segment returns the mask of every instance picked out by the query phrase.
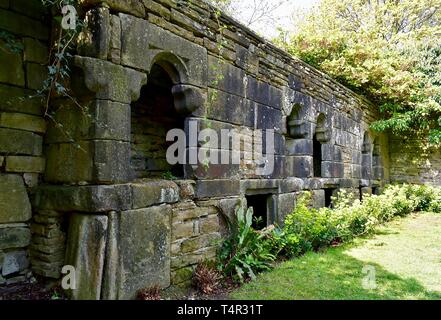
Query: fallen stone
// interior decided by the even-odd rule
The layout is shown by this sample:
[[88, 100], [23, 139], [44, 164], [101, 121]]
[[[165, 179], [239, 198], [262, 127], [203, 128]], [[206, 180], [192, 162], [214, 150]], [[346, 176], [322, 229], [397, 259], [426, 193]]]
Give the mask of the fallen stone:
[[27, 254], [25, 251], [14, 251], [10, 252], [6, 252], [2, 267], [2, 274], [3, 276], [7, 276], [24, 270], [29, 267], [29, 262]]
[[71, 216], [68, 235], [69, 235], [66, 257], [66, 263], [75, 267], [75, 272], [77, 289], [66, 291], [73, 300], [100, 300], [105, 254], [105, 249], [107, 237], [108, 220], [108, 216], [88, 215], [75, 213]]

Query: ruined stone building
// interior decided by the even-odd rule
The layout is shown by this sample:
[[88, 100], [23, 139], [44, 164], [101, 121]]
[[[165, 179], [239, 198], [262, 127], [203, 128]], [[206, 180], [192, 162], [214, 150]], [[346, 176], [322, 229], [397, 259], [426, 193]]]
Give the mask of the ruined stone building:
[[[388, 182], [415, 182], [441, 185], [441, 163], [439, 151], [427, 153], [422, 161], [415, 161], [412, 143], [404, 142], [402, 138], [370, 131], [369, 124], [380, 117], [376, 107], [329, 77], [282, 51], [227, 16], [219, 15], [203, 1], [151, 0], [81, 0], [77, 11], [87, 22], [71, 61], [70, 88], [76, 102], [62, 95], [53, 98], [48, 111], [41, 99], [29, 97], [41, 88], [48, 75], [47, 63], [51, 39], [54, 35], [50, 14], [37, 0], [0, 0], [0, 29], [11, 33], [23, 47], [17, 51], [0, 50], [0, 285], [26, 280], [31, 274], [59, 280], [62, 266], [71, 265], [76, 268], [78, 288], [72, 292], [72, 299], [133, 299], [139, 289], [159, 285], [164, 288], [174, 285], [184, 286], [189, 283], [195, 263], [215, 256], [217, 243], [225, 234], [225, 219], [233, 217], [236, 206], [252, 206], [265, 225], [280, 224], [295, 205], [297, 195], [303, 190], [311, 190], [316, 207], [327, 206], [338, 190], [347, 189], [359, 197], [361, 193], [377, 193]], [[235, 129], [242, 137], [240, 148], [242, 160], [239, 164], [170, 165], [166, 160], [168, 130], [179, 127], [188, 133], [190, 121], [199, 129], [210, 128], [221, 134], [221, 129]], [[256, 174], [256, 163], [245, 159], [259, 147], [266, 154], [264, 137], [254, 134], [261, 129], [274, 129], [274, 170], [264, 175]], [[211, 150], [220, 156], [231, 148], [231, 143]], [[196, 144], [185, 148], [188, 154], [201, 148]]]

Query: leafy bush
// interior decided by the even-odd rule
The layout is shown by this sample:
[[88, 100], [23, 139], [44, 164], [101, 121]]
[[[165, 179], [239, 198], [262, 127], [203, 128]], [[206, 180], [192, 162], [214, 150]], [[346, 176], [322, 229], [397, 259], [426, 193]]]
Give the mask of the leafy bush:
[[334, 209], [324, 208], [318, 209], [310, 208], [311, 195], [308, 191], [301, 196], [295, 209], [286, 218], [283, 232], [285, 238], [284, 242], [285, 248], [283, 249], [288, 255], [293, 256], [328, 245], [335, 241], [347, 241], [355, 237], [372, 232], [377, 225], [390, 220], [396, 216], [405, 216], [416, 211], [428, 211], [441, 212], [441, 189], [427, 186], [407, 185], [389, 185], [381, 195], [365, 195], [362, 201], [353, 199], [352, 195], [344, 191], [340, 192], [337, 197], [333, 199]]
[[236, 209], [236, 221], [230, 225], [230, 236], [227, 240], [223, 242], [218, 254], [219, 264], [219, 269], [226, 275], [233, 276], [234, 279], [242, 282], [247, 278], [255, 279], [255, 273], [271, 269], [271, 263], [276, 259], [276, 255], [273, 253], [278, 244], [275, 244], [272, 236], [273, 230], [269, 229], [261, 231], [257, 231], [252, 228], [253, 211], [251, 207], [245, 212], [241, 206]]
[[218, 254], [219, 268], [224, 274], [229, 275], [242, 282], [246, 278], [254, 278], [256, 273], [270, 269], [273, 261], [279, 256], [283, 255], [292, 257], [333, 244], [351, 240], [355, 237], [372, 232], [377, 225], [389, 221], [397, 216], [404, 216], [416, 211], [426, 211], [441, 212], [441, 188], [405, 184], [401, 185], [391, 185], [385, 188], [381, 195], [365, 195], [362, 201], [355, 199], [351, 193], [342, 190], [333, 200], [334, 209], [326, 208], [316, 209], [311, 207], [311, 193], [305, 192], [298, 198], [296, 208], [286, 217], [283, 229], [272, 226], [258, 232], [252, 228], [252, 209], [248, 209], [245, 214], [243, 207], [236, 211], [237, 221], [230, 225], [231, 236], [222, 244]]
[[298, 201], [296, 208], [285, 220], [284, 232], [286, 237], [287, 247], [287, 252], [291, 255], [297, 255], [330, 244], [336, 237], [337, 232], [336, 227], [331, 218], [331, 210], [317, 210], [313, 208], [308, 208], [311, 198], [311, 193], [304, 193]]

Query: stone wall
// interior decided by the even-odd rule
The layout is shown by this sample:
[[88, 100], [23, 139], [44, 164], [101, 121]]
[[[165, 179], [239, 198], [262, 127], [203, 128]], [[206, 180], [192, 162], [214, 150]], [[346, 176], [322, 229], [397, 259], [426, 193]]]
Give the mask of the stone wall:
[[391, 172], [391, 180], [395, 182], [402, 182], [433, 185], [437, 186], [441, 186], [441, 154], [439, 148], [431, 147], [422, 143], [423, 140], [416, 137], [398, 136], [391, 136], [390, 152], [391, 164], [390, 162]]
[[[43, 152], [43, 137], [46, 131], [46, 122], [43, 117], [44, 109], [41, 99], [31, 98], [42, 85], [47, 73], [45, 65], [48, 59], [48, 43], [50, 31], [48, 25], [47, 14], [41, 6], [39, 1], [17, 0], [1, 0], [0, 5], [0, 30], [8, 36], [0, 40], [0, 285], [24, 281], [30, 277], [29, 268], [30, 261], [29, 248], [31, 241], [31, 231], [30, 226], [32, 215], [30, 195], [38, 185], [45, 168], [45, 158]], [[34, 252], [39, 253], [39, 247], [33, 247]]]
[[[368, 125], [379, 117], [374, 106], [322, 73], [283, 52], [224, 14], [217, 19], [213, 9], [202, 1], [146, 0], [119, 1], [82, 0], [78, 11], [88, 20], [72, 62], [72, 92], [82, 108], [64, 99], [53, 100], [50, 108], [61, 127], [49, 122], [42, 149], [44, 128], [7, 127], [11, 116], [20, 117], [25, 110], [43, 125], [41, 105], [27, 102], [24, 109], [7, 109], [6, 118], [0, 120], [0, 160], [2, 171], [0, 186], [8, 195], [0, 194], [0, 204], [6, 208], [0, 214], [0, 229], [12, 234], [11, 239], [22, 239], [16, 246], [26, 249], [30, 242], [31, 207], [26, 191], [37, 185], [28, 181], [43, 171], [43, 165], [35, 172], [27, 167], [16, 173], [6, 173], [12, 165], [21, 168], [32, 160], [46, 158], [46, 172], [32, 199], [33, 218], [31, 255], [33, 272], [46, 277], [59, 278], [61, 265], [68, 264], [76, 268], [78, 289], [69, 293], [73, 299], [133, 299], [139, 289], [153, 286], [188, 285], [197, 262], [214, 258], [217, 243], [225, 236], [227, 219], [233, 219], [237, 206], [246, 206], [249, 198], [263, 206], [258, 210], [269, 224], [283, 224], [284, 218], [294, 208], [297, 196], [304, 190], [313, 190], [315, 207], [326, 206], [338, 190], [345, 189], [355, 194], [376, 192], [385, 184], [401, 174], [394, 152], [390, 158], [388, 135], [371, 133]], [[192, 130], [213, 129], [220, 137], [223, 129], [234, 130], [240, 139], [240, 163], [182, 165], [178, 175], [165, 161], [165, 135], [168, 128], [183, 128], [188, 139]], [[23, 95], [25, 89], [36, 89], [27, 83], [28, 71], [40, 66], [23, 53], [15, 57], [22, 69], [24, 79], [6, 86], [0, 77], [0, 93], [9, 98], [17, 90], [17, 96]], [[267, 137], [259, 130], [274, 129], [274, 170], [258, 173], [262, 166], [251, 160], [257, 152], [259, 160], [268, 156]], [[228, 144], [204, 146], [197, 142], [186, 147], [186, 156], [202, 150], [221, 157], [234, 148], [227, 138]], [[10, 212], [11, 191], [23, 206]], [[23, 143], [11, 144], [11, 137], [19, 137]], [[5, 82], [18, 76], [14, 70]], [[26, 256], [29, 252], [21, 249], [17, 255]], [[168, 178], [179, 177], [173, 181], [164, 180], [164, 173]], [[11, 8], [1, 15], [14, 14]], [[0, 246], [9, 243], [0, 237]], [[44, 40], [35, 36], [44, 48]], [[5, 26], [15, 26], [10, 20]], [[16, 108], [6, 104], [1, 108]], [[10, 245], [5, 252], [14, 251]]]

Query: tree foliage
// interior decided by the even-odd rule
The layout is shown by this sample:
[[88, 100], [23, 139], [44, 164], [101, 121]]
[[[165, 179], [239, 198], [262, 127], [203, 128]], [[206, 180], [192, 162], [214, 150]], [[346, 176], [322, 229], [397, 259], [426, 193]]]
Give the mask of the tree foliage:
[[364, 95], [377, 104], [384, 116], [383, 120], [375, 122], [372, 127], [379, 131], [390, 129], [396, 133], [409, 133], [428, 134], [430, 141], [436, 144], [441, 144], [441, 0], [322, 0], [306, 17], [302, 17], [297, 23], [298, 29], [286, 39], [286, 34], [282, 34], [276, 41], [292, 54], [327, 73], [345, 85]]

